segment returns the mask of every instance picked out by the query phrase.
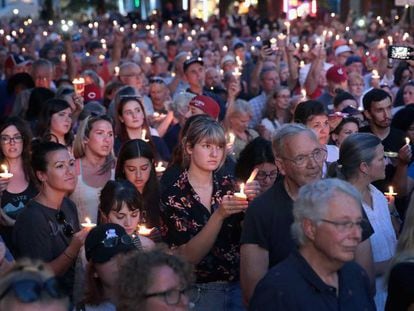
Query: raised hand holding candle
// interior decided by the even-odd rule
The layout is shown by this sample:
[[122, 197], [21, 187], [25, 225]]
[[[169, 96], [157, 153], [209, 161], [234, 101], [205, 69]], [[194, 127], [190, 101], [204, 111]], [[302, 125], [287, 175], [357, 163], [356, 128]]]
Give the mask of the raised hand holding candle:
[[83, 95], [84, 91], [85, 83], [85, 81], [83, 77], [79, 77], [81, 78], [75, 79], [72, 82], [74, 86], [75, 91], [77, 95]]
[[8, 172], [8, 168], [7, 165], [3, 164], [2, 163], [1, 168], [4, 172], [0, 173], [0, 177], [3, 178], [9, 178], [13, 177], [13, 174]]
[[238, 192], [234, 193], [234, 196], [241, 199], [245, 199], [245, 200], [247, 199], [247, 195], [244, 193], [244, 189], [245, 185], [246, 184], [242, 183], [240, 185], [240, 192]]
[[167, 168], [163, 167], [163, 163], [161, 161], [159, 162], [158, 163], [156, 167], [155, 166], [156, 173], [161, 173], [165, 171], [166, 169]]
[[85, 220], [85, 222], [81, 224], [82, 227], [87, 228], [92, 228], [96, 226], [96, 224], [91, 222], [91, 221], [89, 217], [86, 217]]

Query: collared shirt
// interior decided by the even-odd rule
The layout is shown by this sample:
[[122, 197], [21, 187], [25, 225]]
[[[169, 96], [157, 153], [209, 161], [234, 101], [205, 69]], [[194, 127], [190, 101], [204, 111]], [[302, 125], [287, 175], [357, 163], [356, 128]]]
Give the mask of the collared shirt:
[[281, 310], [285, 311], [292, 310], [298, 311], [303, 310], [334, 311], [332, 310], [351, 311], [376, 310], [372, 297], [370, 295], [369, 281], [365, 272], [360, 266], [353, 262], [345, 263], [342, 268], [338, 271], [338, 289], [328, 285], [321, 279], [299, 252], [294, 251], [288, 258], [270, 270], [266, 275], [259, 283], [256, 288], [250, 304], [249, 310], [254, 311], [264, 311], [269, 310], [274, 311]]
[[[229, 191], [234, 191], [232, 180], [228, 177], [222, 177], [213, 173], [213, 190], [211, 200], [211, 212], [202, 204], [199, 196], [191, 185], [188, 179], [188, 171], [183, 171], [172, 186], [167, 188], [161, 196], [161, 234], [165, 242], [172, 247], [177, 247], [186, 243], [201, 231], [209, 220], [211, 216], [219, 207], [222, 201], [223, 196]], [[241, 221], [244, 214], [240, 213], [231, 216], [225, 219], [214, 244], [205, 257], [196, 265], [195, 270], [198, 283], [225, 281], [233, 282], [238, 280], [239, 276], [239, 244], [241, 229]]]
[[249, 127], [254, 128], [258, 125], [260, 121], [263, 117], [263, 112], [265, 108], [267, 99], [267, 95], [263, 90], [259, 95], [253, 98], [249, 101], [250, 106], [252, 110], [252, 118], [250, 122]]

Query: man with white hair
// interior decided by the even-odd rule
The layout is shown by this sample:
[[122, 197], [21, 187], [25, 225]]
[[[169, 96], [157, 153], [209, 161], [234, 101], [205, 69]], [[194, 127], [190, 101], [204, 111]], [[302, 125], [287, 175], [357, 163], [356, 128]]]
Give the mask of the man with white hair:
[[361, 204], [362, 200], [359, 192], [347, 182], [336, 179], [325, 179], [306, 185], [299, 190], [298, 197], [294, 205], [294, 222], [292, 226], [292, 233], [299, 246], [298, 251], [293, 251], [289, 257], [271, 269], [259, 283], [252, 298], [249, 310], [329, 310], [375, 310], [375, 305], [371, 296], [368, 277], [363, 269], [357, 264], [353, 262], [356, 249], [361, 240], [363, 220]]

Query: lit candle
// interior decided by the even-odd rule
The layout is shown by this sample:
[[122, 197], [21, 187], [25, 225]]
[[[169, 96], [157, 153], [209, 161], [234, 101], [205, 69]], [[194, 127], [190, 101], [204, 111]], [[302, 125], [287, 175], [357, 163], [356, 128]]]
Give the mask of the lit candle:
[[141, 235], [146, 236], [150, 235], [153, 230], [153, 228], [150, 229], [148, 228], [144, 225], [139, 225], [138, 228], [139, 226], [138, 234]]
[[285, 22], [286, 30], [287, 30], [286, 33], [286, 40], [289, 45], [290, 39], [290, 22], [288, 21]]
[[119, 66], [115, 66], [114, 68], [114, 72], [117, 77], [119, 74], [120, 69]]
[[392, 36], [388, 36], [388, 41], [389, 45], [392, 45], [393, 43], [393, 37]]
[[407, 137], [405, 137], [405, 139], [406, 145], [410, 145], [410, 139]]
[[61, 60], [62, 62], [66, 62], [66, 54], [62, 54], [61, 56]]
[[85, 81], [83, 77], [79, 77], [81, 78], [75, 79], [72, 82], [74, 86], [76, 94], [78, 95], [82, 95], [84, 91], [85, 83]]
[[307, 94], [306, 89], [302, 88], [301, 90], [301, 94], [304, 100], [305, 98], [306, 100]]
[[241, 199], [247, 199], [247, 197], [245, 193], [244, 194], [244, 189], [245, 185], [246, 184], [242, 183], [240, 185], [240, 192], [238, 192], [234, 193], [234, 196]]
[[85, 220], [85, 222], [81, 224], [82, 227], [87, 228], [92, 228], [96, 226], [96, 224], [91, 222], [91, 221], [89, 217], [86, 217]]
[[163, 167], [163, 163], [161, 161], [159, 162], [158, 163], [156, 167], [155, 166], [156, 173], [161, 173], [165, 171], [166, 169], [167, 168]]
[[0, 178], [9, 178], [13, 177], [13, 174], [8, 172], [8, 168], [7, 165], [3, 164], [1, 165], [1, 169], [5, 172], [1, 173], [0, 174]]
[[235, 136], [231, 131], [229, 134], [229, 144], [232, 144], [230, 145], [234, 144], [235, 140]]
[[247, 179], [246, 183], [250, 183], [254, 181], [258, 172], [259, 172], [259, 169], [257, 168], [255, 168], [252, 172], [248, 179]]
[[393, 186], [389, 186], [389, 191], [384, 193], [386, 196], [395, 196], [398, 194], [394, 192]]

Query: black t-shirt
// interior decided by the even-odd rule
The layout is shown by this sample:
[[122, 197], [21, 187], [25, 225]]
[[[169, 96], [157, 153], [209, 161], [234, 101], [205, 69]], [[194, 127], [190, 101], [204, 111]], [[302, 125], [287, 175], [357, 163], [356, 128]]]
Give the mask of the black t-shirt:
[[[288, 257], [292, 250], [296, 249], [296, 244], [291, 235], [291, 226], [294, 220], [293, 213], [293, 201], [284, 188], [283, 180], [280, 180], [264, 193], [258, 197], [250, 204], [245, 216], [241, 238], [241, 244], [256, 244], [269, 251], [269, 268], [280, 262]], [[367, 224], [362, 229], [362, 241], [368, 239], [374, 232], [374, 231], [363, 209], [361, 208], [362, 215]]]
[[[26, 257], [43, 260], [47, 263], [52, 261], [61, 255], [71, 242], [71, 237], [67, 237], [63, 232], [64, 225], [58, 222], [56, 218], [57, 210], [43, 205], [32, 199], [26, 206], [17, 218], [14, 228], [13, 237], [17, 252], [17, 257]], [[69, 198], [64, 198], [61, 205], [60, 210], [64, 213], [66, 222], [71, 225], [75, 232], [80, 230], [76, 207], [74, 203]], [[75, 262], [70, 269], [60, 278], [62, 285], [71, 293], [73, 288], [74, 278]]]
[[395, 265], [392, 269], [390, 273], [388, 284], [388, 295], [385, 310], [394, 311], [403, 311], [407, 310], [410, 305], [414, 304], [414, 287], [413, 283], [414, 277], [414, 261], [410, 262], [402, 262]]

